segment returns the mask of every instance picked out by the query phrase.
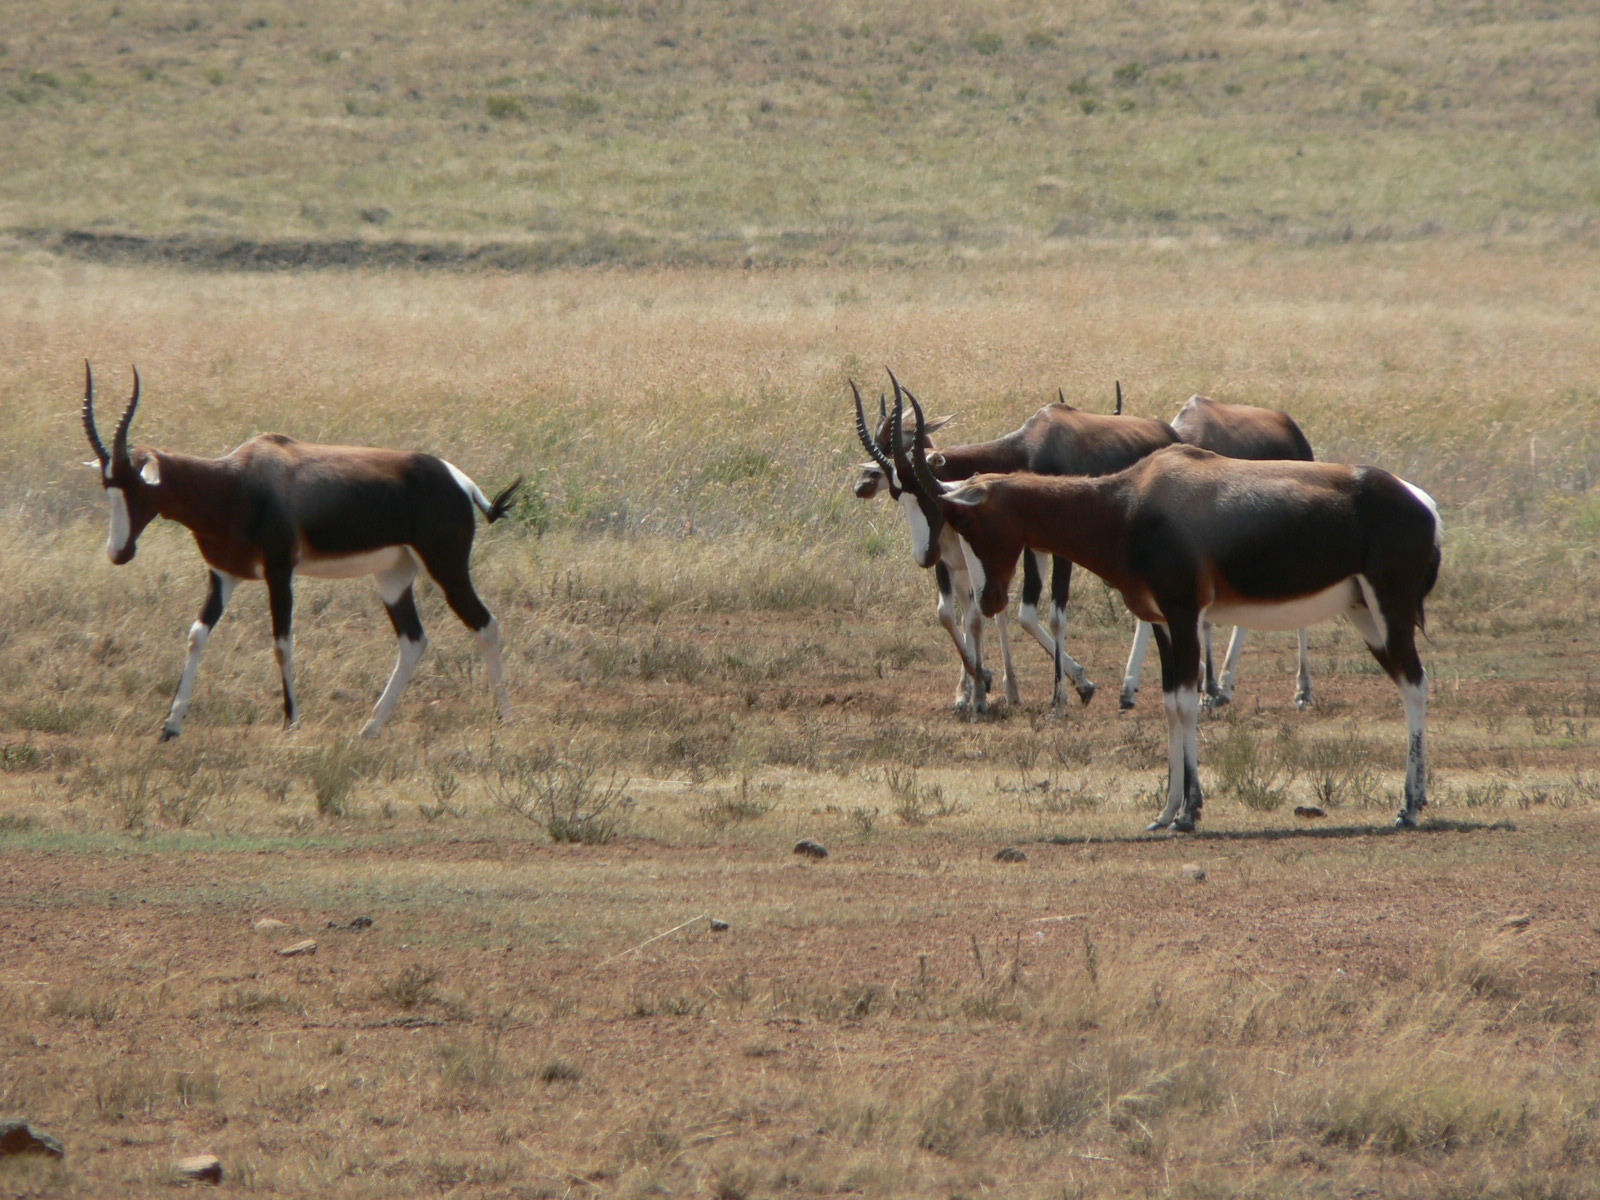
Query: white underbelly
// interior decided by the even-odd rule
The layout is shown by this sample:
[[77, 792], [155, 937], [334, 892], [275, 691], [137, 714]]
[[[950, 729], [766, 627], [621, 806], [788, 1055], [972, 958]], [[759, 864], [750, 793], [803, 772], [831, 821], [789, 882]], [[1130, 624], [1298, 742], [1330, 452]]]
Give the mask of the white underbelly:
[[1202, 616], [1213, 623], [1239, 625], [1251, 630], [1274, 631], [1295, 630], [1333, 618], [1363, 603], [1356, 577], [1351, 577], [1323, 591], [1292, 599], [1280, 601], [1215, 603]]
[[354, 578], [394, 570], [410, 558], [410, 550], [404, 545], [387, 547], [355, 555], [320, 558], [302, 557], [295, 568], [297, 574], [328, 578]]

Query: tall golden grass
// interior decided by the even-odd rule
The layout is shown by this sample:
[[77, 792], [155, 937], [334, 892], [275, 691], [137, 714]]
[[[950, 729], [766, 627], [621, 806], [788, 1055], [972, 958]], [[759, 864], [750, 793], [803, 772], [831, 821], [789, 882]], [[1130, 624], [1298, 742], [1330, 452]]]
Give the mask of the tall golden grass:
[[[72, 265], [13, 248], [0, 275], [0, 755], [0, 911], [30, 938], [0, 959], [0, 1108], [32, 1115], [75, 1147], [65, 1168], [0, 1166], [0, 1188], [87, 1195], [164, 1193], [176, 1148], [215, 1148], [243, 1187], [333, 1195], [514, 1194], [906, 1195], [1301, 1194], [1315, 1184], [1404, 1196], [1593, 1195], [1597, 1102], [1585, 898], [1592, 892], [1596, 490], [1595, 259], [1575, 249], [1450, 244], [1281, 249], [1122, 247], [1030, 269], [563, 272], [534, 275], [189, 275]], [[1050, 847], [1044, 839], [1132, 836], [1148, 817], [1166, 733], [1149, 684], [1140, 715], [1042, 711], [1045, 663], [1020, 645], [1026, 704], [1007, 720], [959, 723], [944, 711], [955, 672], [894, 510], [854, 501], [848, 378], [876, 388], [888, 363], [968, 439], [1003, 432], [1056, 394], [1104, 411], [1120, 378], [1133, 411], [1168, 416], [1191, 391], [1291, 410], [1324, 457], [1389, 465], [1438, 496], [1446, 517], [1445, 569], [1430, 608], [1435, 811], [1461, 832], [1296, 840], [1285, 812], [1244, 807], [1221, 751], [1246, 745], [1297, 804], [1332, 770], [1350, 772], [1333, 818], [1358, 833], [1393, 811], [1404, 749], [1398, 703], [1348, 629], [1317, 633], [1320, 714], [1286, 716], [1292, 655], [1264, 638], [1243, 667], [1259, 690], [1206, 732], [1207, 824], [1244, 835], [1239, 842]], [[491, 487], [526, 471], [530, 502], [480, 534], [474, 570], [505, 625], [517, 719], [497, 727], [472, 643], [430, 591], [421, 600], [434, 643], [383, 742], [351, 743], [393, 660], [388, 623], [361, 583], [302, 580], [296, 629], [304, 729], [282, 735], [262, 589], [242, 589], [209, 648], [183, 739], [154, 743], [201, 593], [201, 563], [183, 530], [153, 525], [129, 568], [104, 561], [104, 512], [77, 413], [82, 358], [93, 358], [107, 421], [138, 363], [146, 385], [135, 440], [210, 455], [261, 431], [436, 450]], [[506, 789], [547, 761], [626, 793], [612, 845], [547, 846], [549, 823]], [[1072, 635], [1103, 684], [1121, 664], [1127, 618], [1102, 588], [1080, 583]], [[279, 960], [245, 922], [281, 912], [324, 943], [316, 960]], [[702, 925], [637, 953], [647, 938], [703, 914], [732, 916], [733, 940]], [[820, 833], [836, 856], [803, 876], [788, 847]], [[1033, 861], [1016, 870], [989, 862], [997, 842], [1028, 842]], [[367, 909], [380, 920], [367, 941], [325, 927]], [[1212, 868], [1206, 884], [1179, 885], [1188, 855]], [[1536, 925], [1498, 929], [1533, 893]]]

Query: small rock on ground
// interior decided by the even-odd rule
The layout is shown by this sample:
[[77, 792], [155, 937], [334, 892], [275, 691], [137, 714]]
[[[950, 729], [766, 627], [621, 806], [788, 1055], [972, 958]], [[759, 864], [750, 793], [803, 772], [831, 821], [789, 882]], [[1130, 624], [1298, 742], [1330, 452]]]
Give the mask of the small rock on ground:
[[725, 920], [715, 918], [711, 918], [709, 922], [710, 928], [713, 932], [722, 932], [727, 931], [730, 927], [730, 923]]
[[288, 929], [288, 924], [281, 920], [269, 917], [260, 919], [252, 923], [252, 930], [258, 933], [275, 933]]
[[0, 1157], [24, 1154], [41, 1154], [57, 1158], [64, 1157], [64, 1148], [60, 1141], [50, 1135], [34, 1129], [27, 1122], [18, 1120], [0, 1121]]
[[1306, 804], [1296, 805], [1293, 811], [1295, 816], [1302, 819], [1313, 820], [1326, 817], [1326, 811], [1319, 806]]
[[1530, 925], [1533, 919], [1531, 914], [1525, 913], [1506, 917], [1500, 924], [1501, 929], [1525, 928]]
[[312, 939], [307, 939], [279, 949], [275, 952], [280, 956], [287, 957], [316, 953], [317, 947], [316, 941]]
[[336, 930], [356, 932], [369, 928], [374, 924], [373, 919], [369, 916], [362, 915], [353, 918], [344, 924], [333, 920], [327, 921], [327, 928]]
[[802, 839], [795, 844], [793, 853], [799, 855], [816, 859], [823, 859], [828, 857], [829, 853], [825, 846], [812, 839]]
[[214, 1155], [204, 1154], [177, 1160], [173, 1165], [174, 1171], [180, 1179], [199, 1182], [220, 1183], [223, 1177], [223, 1170], [220, 1160]]
[[1186, 878], [1197, 881], [1202, 881], [1206, 879], [1206, 872], [1204, 868], [1194, 863], [1186, 863], [1180, 869], [1182, 875]]
[[1027, 861], [1027, 854], [1018, 847], [1008, 847], [1001, 848], [994, 856], [994, 861], [1005, 863], [1021, 863]]

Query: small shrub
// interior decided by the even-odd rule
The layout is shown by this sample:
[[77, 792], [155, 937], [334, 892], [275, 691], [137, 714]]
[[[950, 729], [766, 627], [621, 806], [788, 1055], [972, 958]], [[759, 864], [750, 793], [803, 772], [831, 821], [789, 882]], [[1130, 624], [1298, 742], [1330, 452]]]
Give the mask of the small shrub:
[[0, 771], [13, 772], [40, 770], [50, 766], [50, 755], [32, 742], [26, 741], [15, 743], [7, 743], [0, 747]]
[[354, 789], [357, 782], [371, 774], [373, 764], [369, 753], [351, 739], [342, 737], [329, 744], [318, 748], [302, 759], [302, 766], [314, 796], [317, 812], [324, 816], [342, 818], [354, 815]]
[[720, 830], [734, 824], [758, 819], [772, 811], [773, 805], [762, 801], [752, 796], [748, 774], [741, 777], [738, 794], [718, 793], [712, 801], [696, 810], [695, 817], [712, 828]]
[[497, 120], [520, 119], [527, 114], [522, 100], [516, 96], [503, 93], [494, 93], [485, 98], [485, 110], [488, 116]]
[[113, 1022], [120, 1013], [120, 998], [117, 994], [106, 991], [93, 991], [83, 992], [69, 988], [61, 988], [53, 991], [48, 998], [46, 1010], [49, 1015], [73, 1021], [87, 1020], [96, 1027], [103, 1027]]
[[599, 764], [588, 756], [575, 760], [560, 759], [548, 753], [502, 757], [496, 765], [497, 778], [490, 786], [500, 806], [541, 826], [554, 842], [604, 845], [613, 839], [624, 815], [634, 802], [627, 792], [630, 779], [619, 780], [614, 768], [602, 782]]
[[1213, 757], [1219, 788], [1234, 793], [1247, 808], [1262, 812], [1274, 811], [1285, 802], [1296, 772], [1293, 751], [1293, 732], [1287, 727], [1281, 728], [1274, 749], [1266, 755], [1260, 752], [1254, 735], [1243, 721], [1231, 721], [1227, 734]]
[[903, 772], [893, 767], [886, 767], [884, 773], [884, 782], [894, 802], [895, 816], [907, 826], [920, 827], [940, 818], [957, 814], [963, 806], [946, 798], [942, 785], [920, 783], [914, 768]]
[[415, 964], [406, 968], [396, 977], [380, 985], [377, 991], [378, 998], [403, 1009], [415, 1009], [433, 1002], [437, 999], [433, 986], [441, 977], [440, 971]]
[[556, 1059], [548, 1062], [539, 1068], [537, 1076], [542, 1082], [549, 1084], [580, 1081], [583, 1077], [581, 1070], [573, 1064], [561, 1059]]

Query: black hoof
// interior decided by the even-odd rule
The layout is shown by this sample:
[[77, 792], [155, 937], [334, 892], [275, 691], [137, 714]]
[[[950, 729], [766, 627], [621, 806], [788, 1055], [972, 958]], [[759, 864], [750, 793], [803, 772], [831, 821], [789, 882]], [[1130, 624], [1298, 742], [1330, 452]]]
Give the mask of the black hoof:
[[1167, 827], [1159, 820], [1150, 823], [1146, 828], [1144, 832], [1159, 832]]
[[1096, 685], [1092, 682], [1087, 682], [1085, 685], [1075, 687], [1082, 704], [1086, 705], [1091, 701], [1097, 690]]
[[1172, 828], [1175, 832], [1190, 833], [1194, 832], [1196, 827], [1195, 820], [1188, 818], [1179, 818], [1173, 822]]
[[1125, 712], [1131, 710], [1135, 707], [1135, 701], [1133, 697], [1124, 694], [1119, 701], [1119, 711]]
[[1395, 817], [1393, 825], [1397, 828], [1404, 828], [1408, 829], [1415, 828], [1417, 823], [1416, 817], [1410, 814], [1402, 812]]
[[158, 736], [158, 741], [163, 743], [174, 739], [179, 736], [179, 731], [170, 729], [163, 727]]

